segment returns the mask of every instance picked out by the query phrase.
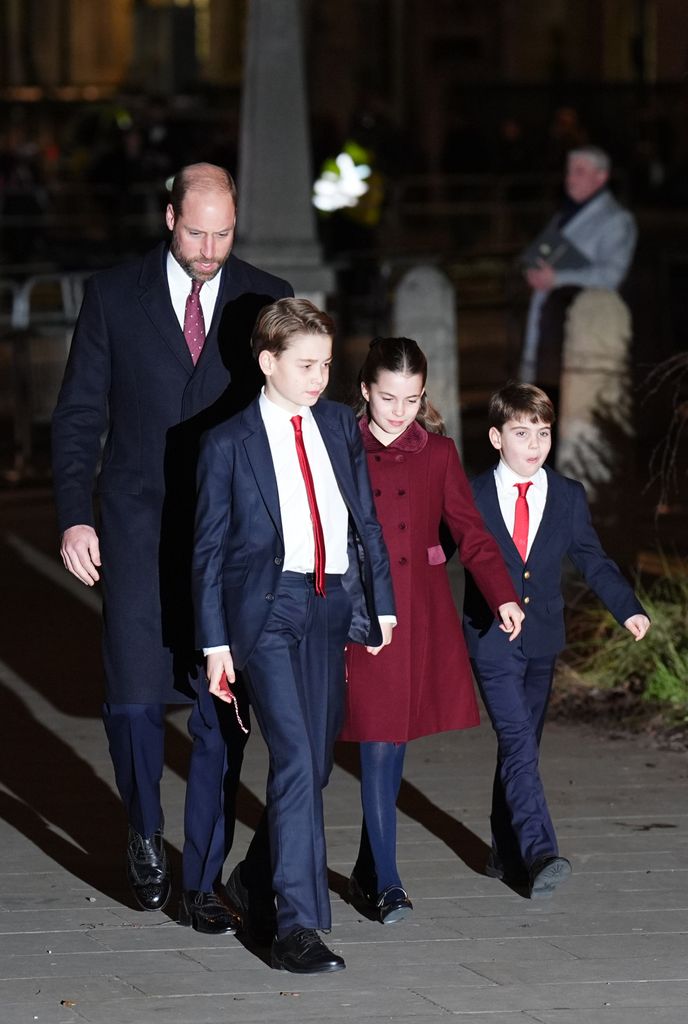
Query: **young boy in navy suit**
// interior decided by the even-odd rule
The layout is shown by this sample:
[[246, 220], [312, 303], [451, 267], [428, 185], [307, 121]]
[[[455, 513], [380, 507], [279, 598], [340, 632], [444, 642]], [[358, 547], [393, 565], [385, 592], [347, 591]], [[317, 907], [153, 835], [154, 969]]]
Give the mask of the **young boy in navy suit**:
[[342, 969], [345, 961], [326, 947], [316, 932], [331, 927], [322, 798], [332, 765], [334, 743], [342, 725], [344, 706], [344, 649], [347, 638], [367, 645], [372, 654], [390, 642], [394, 623], [394, 601], [387, 553], [375, 513], [361, 437], [353, 412], [342, 404], [318, 400], [328, 383], [334, 328], [332, 320], [306, 299], [282, 299], [263, 309], [252, 335], [252, 348], [266, 382], [260, 396], [241, 413], [207, 433], [200, 457], [193, 581], [198, 646], [204, 649], [210, 693], [231, 703], [235, 672], [241, 670], [269, 755], [266, 814], [244, 862], [231, 874], [226, 891], [242, 912], [248, 931], [256, 922], [254, 901], [262, 899], [262, 924], [276, 927], [271, 949], [271, 966], [299, 973], [317, 973]]
[[605, 554], [593, 526], [583, 486], [544, 465], [551, 446], [551, 430], [556, 416], [551, 402], [544, 392], [531, 384], [509, 383], [493, 395], [489, 404], [489, 439], [501, 458], [497, 466], [472, 481], [475, 502], [500, 548], [525, 612], [521, 635], [513, 645], [494, 625], [494, 618], [468, 575], [464, 608], [464, 629], [476, 679], [498, 740], [498, 759], [491, 814], [492, 850], [485, 873], [528, 888], [531, 898], [547, 896], [571, 874], [571, 863], [560, 855], [539, 772], [539, 747], [558, 653], [565, 647], [564, 606], [561, 583], [563, 560], [568, 556], [593, 592], [637, 641], [643, 638], [651, 622], [615, 563]]

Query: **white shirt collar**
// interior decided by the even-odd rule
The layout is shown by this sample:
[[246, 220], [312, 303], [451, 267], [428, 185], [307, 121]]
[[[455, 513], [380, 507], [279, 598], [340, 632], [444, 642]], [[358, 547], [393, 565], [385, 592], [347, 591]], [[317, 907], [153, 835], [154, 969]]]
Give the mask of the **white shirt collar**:
[[495, 476], [498, 485], [504, 490], [508, 492], [515, 484], [525, 482], [531, 482], [534, 487], [546, 494], [547, 488], [547, 478], [545, 469], [541, 466], [538, 470], [532, 477], [524, 477], [516, 474], [501, 458], [495, 470]]
[[260, 392], [259, 401], [260, 411], [264, 422], [269, 423], [275, 427], [281, 426], [282, 427], [288, 423], [291, 428], [291, 420], [293, 416], [300, 415], [303, 421], [309, 420], [313, 418], [311, 407], [307, 406], [300, 407], [297, 412], [292, 412], [275, 403], [266, 396], [264, 385]]
[[[177, 261], [170, 250], [168, 250], [166, 267], [167, 271], [168, 281], [171, 289], [188, 294], [191, 290], [191, 278]], [[206, 295], [214, 295], [216, 298], [219, 291], [219, 287], [222, 269], [211, 280], [203, 282], [203, 286], [201, 290], [201, 296], [206, 289]]]

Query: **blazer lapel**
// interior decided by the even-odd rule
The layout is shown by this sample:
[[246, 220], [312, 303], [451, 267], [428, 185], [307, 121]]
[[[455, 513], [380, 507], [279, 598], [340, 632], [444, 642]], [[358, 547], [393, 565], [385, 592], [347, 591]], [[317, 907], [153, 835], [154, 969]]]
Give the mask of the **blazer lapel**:
[[284, 539], [280, 513], [279, 494], [267, 434], [260, 413], [258, 399], [255, 399], [242, 413], [242, 424], [247, 433], [243, 440], [244, 449], [253, 475], [265, 506], [283, 543]]
[[489, 525], [491, 531], [498, 541], [503, 550], [509, 550], [509, 545], [513, 550], [514, 555], [520, 560], [520, 556], [511, 536], [506, 527], [499, 503], [494, 471], [490, 469], [473, 483], [478, 506], [485, 520]]
[[163, 243], [145, 257], [139, 281], [140, 288], [139, 301], [160, 337], [189, 374], [193, 373], [194, 365], [172, 304], [165, 268], [165, 262], [167, 254], [167, 245]]
[[548, 544], [551, 536], [556, 532], [561, 532], [561, 519], [564, 512], [563, 492], [556, 474], [555, 474], [545, 465], [548, 483], [546, 500], [541, 522], [534, 540], [527, 561], [537, 560], [540, 549]]
[[341, 431], [323, 412], [323, 408], [316, 405], [312, 411], [329, 457], [336, 480], [343, 498], [349, 510], [358, 509], [358, 502], [353, 480], [353, 474], [347, 470], [349, 456], [348, 447], [343, 441]]

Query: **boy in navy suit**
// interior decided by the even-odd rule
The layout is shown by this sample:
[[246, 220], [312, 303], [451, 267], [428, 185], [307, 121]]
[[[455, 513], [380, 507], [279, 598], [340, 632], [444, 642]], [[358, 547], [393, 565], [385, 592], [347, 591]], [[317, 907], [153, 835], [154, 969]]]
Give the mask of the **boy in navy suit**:
[[198, 644], [204, 651], [210, 692], [231, 703], [235, 671], [241, 671], [270, 756], [265, 819], [243, 863], [230, 876], [227, 893], [238, 903], [250, 930], [254, 892], [247, 879], [266, 872], [247, 861], [266, 859], [260, 847], [268, 833], [271, 869], [260, 881], [276, 895], [276, 919], [271, 951], [271, 966], [299, 973], [317, 973], [342, 969], [345, 961], [326, 947], [316, 932], [331, 927], [322, 798], [332, 765], [334, 743], [342, 725], [344, 704], [344, 649], [347, 638], [368, 645], [372, 654], [390, 641], [395, 618], [388, 558], [375, 512], [360, 434], [353, 412], [342, 404], [319, 400], [328, 382], [334, 326], [332, 320], [305, 299], [282, 299], [262, 310], [252, 336], [253, 351], [266, 380], [261, 395], [241, 413], [207, 433], [200, 457], [193, 582]]
[[651, 626], [647, 615], [614, 562], [605, 554], [593, 526], [583, 486], [544, 465], [551, 446], [551, 430], [556, 416], [551, 402], [544, 392], [531, 384], [509, 383], [493, 395], [489, 404], [489, 439], [501, 456], [497, 467], [478, 476], [472, 483], [476, 505], [498, 543], [526, 614], [519, 639], [513, 645], [493, 624], [494, 618], [468, 575], [464, 608], [464, 629], [476, 679], [498, 740], [498, 759], [491, 814], [492, 850], [485, 873], [528, 888], [531, 898], [547, 896], [571, 874], [571, 863], [560, 855], [539, 772], [539, 746], [557, 658], [565, 643], [561, 574], [564, 558], [568, 556], [590, 587], [619, 622], [639, 641]]

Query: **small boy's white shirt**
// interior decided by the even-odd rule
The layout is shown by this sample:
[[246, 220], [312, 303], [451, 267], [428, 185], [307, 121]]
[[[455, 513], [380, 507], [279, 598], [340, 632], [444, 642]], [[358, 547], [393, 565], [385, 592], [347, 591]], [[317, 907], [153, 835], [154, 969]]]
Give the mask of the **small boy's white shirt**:
[[533, 485], [528, 489], [526, 497], [529, 511], [529, 526], [526, 559], [529, 553], [541, 522], [546, 502], [548, 485], [547, 474], [542, 466], [532, 477], [524, 477], [516, 474], [501, 457], [494, 473], [500, 510], [509, 535], [513, 535], [516, 502], [518, 495], [517, 483], [529, 482]]

